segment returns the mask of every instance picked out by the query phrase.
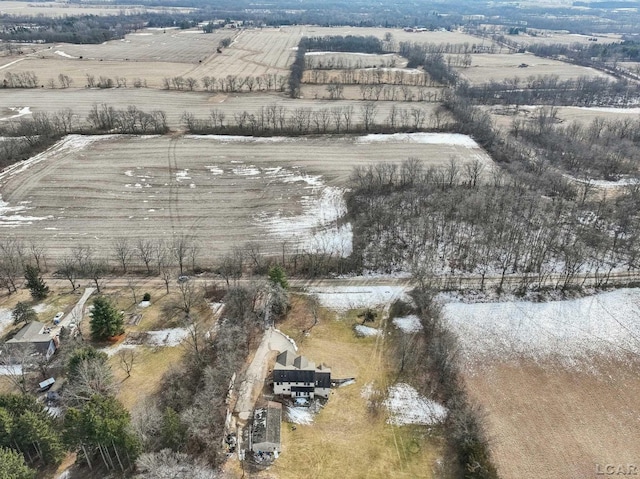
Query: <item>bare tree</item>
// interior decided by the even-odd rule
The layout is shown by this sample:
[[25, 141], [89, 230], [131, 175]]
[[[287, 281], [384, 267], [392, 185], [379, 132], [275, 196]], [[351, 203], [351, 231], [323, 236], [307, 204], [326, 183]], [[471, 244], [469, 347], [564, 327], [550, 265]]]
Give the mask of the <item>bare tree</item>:
[[151, 240], [143, 238], [139, 238], [136, 244], [136, 254], [144, 264], [146, 268], [148, 274], [152, 273], [151, 272], [150, 266], [154, 256], [154, 246]]
[[117, 354], [118, 362], [119, 367], [127, 374], [127, 378], [131, 377], [131, 372], [138, 358], [138, 353], [135, 349], [131, 348], [120, 349]]
[[127, 274], [127, 267], [133, 255], [133, 251], [131, 245], [126, 237], [121, 237], [114, 240], [112, 247], [113, 254], [118, 263], [122, 266], [123, 273]]
[[236, 280], [240, 278], [242, 274], [243, 260], [242, 252], [235, 248], [234, 253], [225, 255], [220, 262], [216, 270], [216, 271], [225, 281], [228, 289], [230, 288], [230, 279]]
[[374, 123], [377, 110], [377, 105], [373, 102], [367, 102], [362, 105], [360, 109], [362, 117], [363, 124], [365, 131], [369, 131]]
[[190, 248], [192, 247], [193, 242], [191, 237], [187, 235], [183, 234], [178, 234], [173, 236], [171, 246], [171, 253], [173, 257], [176, 261], [181, 275], [184, 273], [185, 263], [189, 255]]
[[104, 361], [98, 360], [86, 359], [81, 361], [75, 370], [74, 376], [69, 378], [68, 384], [65, 390], [65, 399], [72, 405], [78, 405], [90, 400], [93, 395], [116, 395], [117, 389], [109, 363]]
[[97, 291], [99, 294], [101, 291], [101, 281], [106, 275], [108, 271], [108, 266], [104, 261], [100, 260], [91, 260], [86, 266], [85, 271], [84, 269], [86, 275], [93, 280]]
[[61, 275], [71, 283], [74, 293], [77, 288], [77, 282], [79, 271], [75, 257], [69, 256], [65, 256], [62, 260], [61, 264], [57, 272]]
[[22, 276], [24, 259], [22, 254], [24, 254], [22, 244], [14, 238], [9, 237], [0, 241], [0, 284], [6, 288], [9, 294], [17, 292], [17, 281]]
[[479, 179], [484, 169], [484, 166], [480, 160], [476, 158], [472, 162], [465, 164], [465, 172], [467, 176], [469, 182], [469, 186], [475, 189], [477, 185]]
[[32, 365], [35, 351], [33, 345], [23, 344], [9, 345], [5, 343], [0, 351], [0, 364], [4, 369], [5, 376], [22, 394], [26, 394], [28, 390], [27, 376], [29, 367]]

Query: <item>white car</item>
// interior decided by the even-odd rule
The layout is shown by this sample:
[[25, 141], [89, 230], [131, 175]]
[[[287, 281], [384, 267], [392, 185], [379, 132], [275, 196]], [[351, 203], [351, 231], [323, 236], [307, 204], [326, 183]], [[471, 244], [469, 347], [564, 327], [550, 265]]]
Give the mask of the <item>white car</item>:
[[54, 317], [53, 322], [55, 323], [53, 324], [58, 324], [64, 315], [64, 313], [62, 312], [58, 312]]

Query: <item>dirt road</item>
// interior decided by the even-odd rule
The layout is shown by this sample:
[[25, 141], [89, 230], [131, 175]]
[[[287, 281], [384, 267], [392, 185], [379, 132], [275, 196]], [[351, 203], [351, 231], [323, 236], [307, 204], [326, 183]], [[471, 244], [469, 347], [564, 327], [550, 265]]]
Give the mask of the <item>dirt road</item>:
[[261, 391], [266, 377], [269, 363], [268, 357], [272, 351], [282, 352], [288, 350], [295, 353], [295, 347], [291, 341], [282, 333], [278, 330], [270, 327], [265, 333], [252, 361], [244, 375], [244, 379], [239, 387], [235, 411], [241, 421], [245, 421], [249, 419], [254, 408], [255, 402]]

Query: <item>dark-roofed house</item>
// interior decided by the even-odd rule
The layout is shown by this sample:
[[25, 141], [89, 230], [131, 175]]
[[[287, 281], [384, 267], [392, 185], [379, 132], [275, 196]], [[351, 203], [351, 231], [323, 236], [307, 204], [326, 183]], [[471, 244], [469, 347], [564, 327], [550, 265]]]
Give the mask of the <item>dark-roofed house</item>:
[[282, 404], [269, 401], [266, 408], [260, 408], [255, 410], [252, 428], [250, 450], [256, 454], [264, 453], [279, 453], [281, 449], [280, 434], [281, 434]]
[[46, 326], [42, 323], [36, 321], [32, 321], [19, 330], [14, 337], [5, 343], [10, 347], [33, 346], [36, 352], [43, 355], [48, 359], [55, 353], [57, 347], [56, 342], [51, 336], [50, 334], [44, 332]]
[[273, 371], [274, 393], [280, 395], [289, 396], [293, 398], [307, 398], [311, 399], [317, 396], [328, 398], [329, 396], [331, 384], [331, 370], [325, 366], [321, 365], [317, 367], [304, 356], [296, 356], [288, 350], [278, 355]]

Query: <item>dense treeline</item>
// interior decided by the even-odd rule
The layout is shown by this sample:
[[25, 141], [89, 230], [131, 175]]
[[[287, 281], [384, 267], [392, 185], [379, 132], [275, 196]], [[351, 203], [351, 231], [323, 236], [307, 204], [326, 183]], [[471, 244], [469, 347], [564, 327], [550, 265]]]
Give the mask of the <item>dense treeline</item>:
[[372, 36], [362, 36], [348, 35], [346, 36], [305, 37], [300, 42], [306, 51], [320, 51], [343, 52], [350, 52], [376, 54], [384, 53], [383, 42], [379, 38]]
[[562, 275], [558, 285], [562, 290], [574, 285], [577, 273], [590, 272], [604, 285], [614, 269], [637, 269], [640, 234], [640, 218], [635, 210], [640, 196], [636, 187], [630, 188], [612, 204], [602, 200], [589, 201], [584, 193], [575, 200], [543, 197], [516, 173], [504, 175], [498, 170], [489, 173], [481, 163], [475, 162], [462, 166], [454, 157], [444, 169], [424, 169], [419, 160], [408, 160], [401, 164], [382, 164], [354, 170], [348, 204], [354, 230], [354, 260], [367, 269], [391, 271], [418, 265], [437, 274], [473, 273], [482, 277], [489, 274], [504, 276], [514, 273], [526, 275], [522, 287], [541, 287], [551, 273]]
[[552, 167], [558, 167], [586, 180], [601, 178], [606, 180], [615, 181], [625, 176], [637, 174], [640, 163], [640, 136], [639, 132], [640, 120], [630, 118], [607, 120], [597, 117], [588, 126], [575, 122], [560, 126], [557, 116], [557, 109], [553, 107], [541, 107], [536, 110], [532, 118], [527, 121], [515, 119], [512, 124], [511, 133], [536, 149], [538, 157]]
[[589, 77], [585, 76], [572, 80], [560, 80], [557, 75], [531, 76], [521, 78], [517, 77], [501, 81], [492, 80], [477, 86], [462, 82], [458, 86], [458, 94], [478, 104], [533, 105], [537, 104], [579, 106], [628, 105], [632, 103], [637, 96], [639, 91], [638, 85], [624, 80], [613, 81], [605, 78]]
[[415, 43], [403, 42], [400, 45], [400, 54], [408, 60], [407, 68], [414, 68], [423, 67], [434, 81], [444, 85], [452, 86], [456, 85], [458, 78], [457, 73], [447, 65], [444, 55], [440, 52], [431, 50], [428, 45]]
[[222, 438], [231, 430], [226, 422], [228, 411], [227, 398], [237, 372], [242, 368], [249, 353], [259, 339], [264, 312], [260, 307], [264, 291], [259, 288], [230, 288], [224, 298], [224, 319], [219, 322], [214, 335], [202, 327], [196, 317], [190, 317], [191, 330], [186, 342], [186, 352], [183, 360], [166, 373], [162, 380], [163, 386], [156, 402], [144, 405], [137, 413], [136, 422], [139, 433], [143, 438], [145, 451], [156, 456], [167, 450], [205, 459], [210, 466], [217, 467], [227, 458], [221, 446]]
[[300, 87], [304, 72], [305, 65], [306, 43], [304, 38], [299, 42], [294, 61], [291, 66], [288, 82], [289, 90], [289, 95], [293, 98], [298, 98], [300, 94]]

